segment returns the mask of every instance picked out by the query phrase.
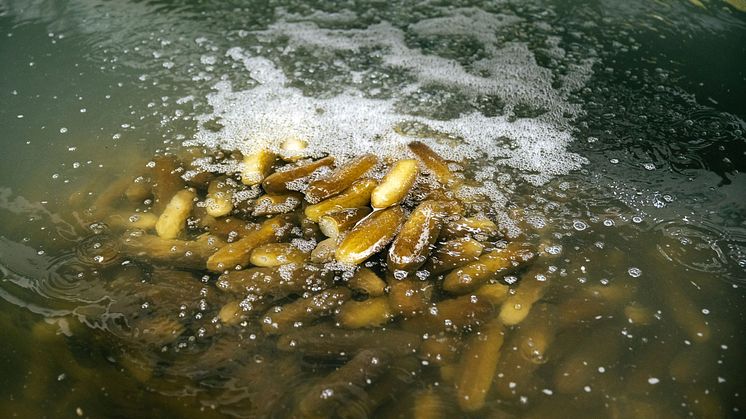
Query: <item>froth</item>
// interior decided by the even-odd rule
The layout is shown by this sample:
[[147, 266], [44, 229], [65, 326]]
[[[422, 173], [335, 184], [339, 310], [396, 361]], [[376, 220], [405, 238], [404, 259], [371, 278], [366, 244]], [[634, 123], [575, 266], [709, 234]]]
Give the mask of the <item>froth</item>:
[[[449, 15], [420, 21], [403, 30], [384, 22], [361, 29], [326, 29], [308, 21], [282, 21], [254, 34], [264, 43], [277, 42], [283, 45], [281, 54], [265, 50], [263, 57], [240, 47], [230, 48], [225, 55], [239, 64], [259, 84], [249, 90], [235, 90], [229, 81], [218, 82], [208, 100], [214, 111], [198, 117], [200, 123], [219, 119], [223, 129], [217, 132], [201, 128], [189, 143], [250, 153], [260, 147], [276, 148], [288, 136], [307, 139], [312, 153], [331, 153], [342, 157], [370, 153], [397, 158], [410, 156], [405, 145], [414, 138], [395, 127], [414, 122], [428, 130], [414, 134], [451, 160], [480, 160], [478, 177], [488, 179], [502, 166], [509, 166], [531, 183], [542, 184], [554, 176], [578, 169], [586, 160], [566, 150], [571, 139], [569, 120], [581, 110], [567, 100], [568, 88], [581, 86], [590, 73], [590, 61], [576, 63], [578, 71], [557, 89], [552, 86], [556, 80], [550, 70], [539, 66], [528, 46], [517, 42], [498, 44], [495, 34], [521, 20], [515, 17], [491, 14], [477, 9], [457, 9]], [[403, 70], [411, 77], [390, 95], [375, 98], [366, 93], [367, 69], [340, 81], [335, 91], [312, 96], [293, 85], [294, 77], [281, 63], [300, 48], [321, 53], [340, 51], [352, 54], [374, 54], [380, 59], [376, 71]], [[462, 109], [449, 119], [413, 112], [402, 105], [404, 97], [423, 90], [449, 89], [469, 99], [485, 94], [497, 97], [504, 103], [504, 111], [496, 115], [469, 108]], [[417, 36], [473, 35], [484, 47], [485, 57], [466, 66], [453, 59], [427, 54], [406, 40], [406, 34]], [[515, 111], [521, 106], [542, 110], [528, 119]], [[447, 134], [448, 141], [433, 133]], [[345, 69], [346, 63], [334, 63]]]

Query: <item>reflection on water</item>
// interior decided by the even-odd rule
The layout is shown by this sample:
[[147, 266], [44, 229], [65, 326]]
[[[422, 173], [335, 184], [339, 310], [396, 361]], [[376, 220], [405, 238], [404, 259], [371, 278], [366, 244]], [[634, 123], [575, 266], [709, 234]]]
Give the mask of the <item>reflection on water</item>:
[[[281, 416], [314, 410], [320, 397], [338, 417], [455, 416], [470, 405], [461, 396], [481, 380], [462, 371], [483, 371], [486, 365], [469, 357], [481, 348], [500, 348], [485, 407], [468, 415], [508, 417], [739, 417], [743, 409], [743, 318], [746, 254], [743, 102], [746, 18], [738, 1], [532, 2], [332, 6], [322, 2], [288, 2], [279, 7], [238, 2], [21, 2], [0, 0], [0, 55], [0, 89], [0, 113], [4, 152], [0, 160], [0, 329], [0, 411], [4, 417], [135, 416], [146, 410], [162, 417]], [[267, 336], [261, 322], [264, 312], [232, 322], [229, 311], [235, 304], [216, 285], [217, 275], [192, 264], [178, 269], [130, 253], [138, 238], [121, 241], [122, 224], [148, 221], [150, 202], [121, 200], [123, 187], [150, 169], [154, 153], [184, 156], [182, 142], [225, 151], [184, 169], [232, 174], [238, 167], [229, 153], [275, 144], [291, 135], [309, 139], [312, 152], [348, 156], [370, 152], [399, 158], [416, 138], [464, 168], [466, 198], [488, 198], [480, 208], [513, 237], [520, 231], [543, 253], [531, 267], [499, 279], [517, 293], [499, 307], [534, 304], [529, 316], [518, 324], [502, 314], [472, 330], [435, 334], [421, 318], [401, 316], [385, 330], [340, 331], [330, 320], [277, 337]], [[379, 349], [409, 343], [413, 330], [424, 341], [413, 357], [380, 358], [381, 368], [370, 367]], [[355, 368], [365, 369], [369, 381], [336, 388], [325, 380], [356, 380]], [[320, 355], [317, 331], [327, 332], [321, 343], [334, 347], [334, 356]], [[113, 217], [100, 209], [112, 206], [123, 212]], [[188, 248], [198, 254], [214, 244]], [[450, 301], [447, 292], [432, 301]]]

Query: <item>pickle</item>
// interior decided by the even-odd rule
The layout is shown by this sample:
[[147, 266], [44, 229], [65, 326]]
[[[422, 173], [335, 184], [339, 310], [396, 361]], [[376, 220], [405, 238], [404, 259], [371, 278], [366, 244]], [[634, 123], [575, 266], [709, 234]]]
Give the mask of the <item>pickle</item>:
[[494, 305], [499, 305], [503, 303], [508, 297], [510, 291], [509, 287], [503, 284], [499, 283], [488, 283], [483, 285], [473, 292], [473, 296], [474, 295], [487, 301]]
[[[218, 219], [208, 215], [207, 215], [205, 211], [204, 216], [199, 217], [199, 225], [209, 232], [216, 235], [231, 241], [244, 237], [249, 233], [256, 230], [257, 225], [246, 221], [236, 217], [226, 217]], [[194, 212], [197, 213], [205, 210], [195, 206]]]
[[642, 325], [646, 326], [651, 324], [654, 322], [655, 318], [653, 311], [649, 308], [637, 302], [633, 302], [625, 306], [624, 313], [629, 323], [635, 325]]
[[444, 399], [443, 395], [438, 391], [432, 388], [428, 388], [417, 393], [414, 398], [414, 404], [412, 414], [412, 419], [435, 419], [444, 418], [442, 419], [453, 417], [451, 412], [449, 412], [449, 405]]
[[206, 212], [213, 217], [221, 217], [229, 214], [233, 209], [233, 195], [237, 186], [232, 179], [225, 177], [220, 177], [210, 182], [208, 188], [208, 194], [205, 202], [206, 206]]
[[431, 301], [434, 287], [432, 283], [428, 281], [421, 281], [417, 279], [409, 278], [402, 280], [398, 280], [392, 279], [389, 283], [389, 295], [388, 295], [390, 306], [396, 314], [404, 316], [413, 316], [421, 313], [428, 309]]
[[125, 191], [125, 196], [130, 202], [137, 203], [141, 203], [152, 196], [152, 181], [148, 178], [144, 176], [139, 176], [134, 178]]
[[337, 261], [345, 264], [356, 265], [361, 263], [382, 249], [393, 240], [395, 236], [398, 232], [404, 217], [404, 211], [398, 206], [394, 206], [380, 211], [376, 211], [355, 226], [342, 241], [336, 249], [335, 254]]
[[419, 173], [418, 164], [416, 160], [399, 160], [389, 170], [381, 182], [373, 191], [371, 195], [371, 204], [373, 208], [378, 209], [386, 208], [393, 205], [399, 204], [408, 194], [415, 182]]
[[152, 211], [158, 214], [162, 213], [164, 209], [174, 195], [185, 188], [185, 184], [180, 175], [183, 170], [179, 161], [176, 157], [168, 155], [169, 156], [156, 156], [148, 165], [151, 171], [153, 202], [153, 206]]
[[422, 161], [425, 166], [437, 179], [441, 184], [449, 186], [455, 183], [456, 179], [454, 175], [448, 166], [448, 163], [428, 146], [422, 142], [416, 141], [408, 144], [408, 146], [413, 153]]
[[660, 386], [669, 381], [668, 367], [668, 363], [664, 361], [672, 358], [675, 352], [674, 346], [670, 340], [655, 340], [642, 347], [637, 348], [635, 355], [635, 362], [627, 365], [628, 373], [622, 378], [625, 385], [624, 390], [631, 394], [638, 395], [648, 395], [657, 390]]
[[214, 272], [220, 272], [226, 270], [233, 269], [238, 266], [245, 266], [249, 263], [251, 253], [256, 247], [264, 244], [277, 242], [285, 239], [290, 232], [292, 226], [289, 215], [281, 215], [270, 219], [261, 224], [259, 229], [248, 232], [242, 239], [226, 245], [213, 254], [207, 261], [207, 269]]
[[110, 228], [123, 230], [130, 229], [153, 230], [157, 222], [158, 218], [155, 214], [147, 212], [118, 212], [110, 215], [106, 218], [106, 223]]
[[250, 263], [256, 266], [265, 267], [273, 267], [291, 263], [296, 264], [302, 264], [309, 256], [290, 243], [269, 243], [257, 247], [251, 252]]
[[199, 241], [188, 241], [173, 239], [166, 239], [153, 235], [148, 235], [138, 230], [124, 234], [121, 247], [122, 252], [134, 259], [159, 264], [169, 265], [178, 268], [203, 269], [208, 258], [218, 249], [218, 245], [222, 243], [218, 240], [210, 239]]
[[255, 201], [252, 215], [255, 217], [259, 216], [280, 214], [292, 212], [300, 205], [302, 198], [299, 194], [289, 193], [291, 194], [273, 195], [264, 195], [260, 197]]
[[535, 253], [528, 247], [518, 242], [511, 242], [506, 248], [492, 251], [483, 255], [476, 261], [454, 270], [446, 276], [443, 282], [443, 289], [449, 292], [461, 294], [469, 292], [476, 288], [480, 285], [500, 275], [504, 275], [516, 269], [521, 265], [530, 261], [535, 257]]
[[310, 256], [310, 261], [314, 263], [325, 263], [333, 261], [335, 257], [335, 252], [337, 247], [336, 238], [328, 238], [318, 243], [311, 253]]
[[521, 355], [528, 361], [538, 364], [543, 364], [547, 362], [547, 351], [553, 342], [558, 329], [554, 319], [555, 317], [555, 310], [554, 306], [547, 304], [538, 304], [532, 311], [525, 321], [521, 323], [520, 328], [519, 338], [517, 342], [518, 349]]
[[115, 180], [108, 185], [104, 190], [99, 193], [94, 201], [90, 206], [89, 211], [91, 216], [95, 219], [99, 219], [105, 216], [115, 206], [116, 202], [122, 199], [127, 188], [132, 180], [125, 176]]
[[262, 183], [262, 187], [267, 193], [274, 194], [284, 194], [293, 191], [301, 190], [301, 185], [298, 184], [301, 180], [307, 177], [320, 168], [334, 165], [334, 158], [330, 156], [312, 162], [296, 166], [286, 170], [277, 171], [266, 177]]
[[452, 240], [444, 243], [434, 250], [423, 267], [423, 269], [435, 275], [451, 270], [477, 260], [484, 250], [484, 245], [470, 237], [464, 237]]
[[681, 349], [673, 358], [670, 362], [668, 368], [669, 374], [672, 379], [679, 383], [686, 384], [694, 382], [704, 383], [715, 378], [716, 372], [712, 367], [718, 364], [718, 354], [711, 345], [705, 344], [695, 344]]
[[536, 275], [526, 274], [514, 290], [513, 294], [509, 295], [507, 299], [500, 309], [499, 319], [507, 326], [517, 325], [524, 320], [531, 310], [534, 303], [541, 299], [545, 291], [548, 284], [548, 279], [541, 280], [537, 279]]
[[474, 412], [480, 410], [484, 407], [487, 394], [491, 387], [496, 371], [501, 349], [504, 339], [503, 325], [497, 319], [493, 319], [480, 328], [479, 332], [470, 337], [464, 347], [459, 367], [459, 371], [456, 385], [459, 407], [466, 412]]
[[328, 237], [333, 238], [337, 237], [351, 228], [358, 222], [372, 212], [371, 209], [367, 207], [358, 207], [356, 208], [350, 208], [330, 213], [320, 217], [318, 224], [322, 233]]
[[196, 195], [192, 190], [184, 189], [175, 194], [159, 217], [155, 227], [157, 233], [161, 238], [168, 239], [176, 238], [182, 234], [186, 227], [186, 222], [193, 208]]
[[276, 267], [257, 267], [239, 271], [232, 271], [220, 276], [216, 284], [217, 288], [242, 297], [250, 294], [259, 297], [271, 297], [271, 299], [280, 299], [292, 294], [301, 294], [305, 292], [318, 292], [331, 286], [333, 282], [333, 273], [313, 265], [305, 264], [289, 264]]
[[460, 332], [470, 330], [474, 327], [489, 320], [495, 314], [495, 307], [489, 300], [472, 295], [466, 295], [455, 298], [443, 300], [432, 305], [421, 315], [402, 320], [401, 325], [404, 330], [423, 332]]
[[500, 236], [497, 225], [492, 221], [484, 217], [462, 217], [447, 224], [443, 229], [442, 238], [446, 240], [451, 240], [467, 236], [471, 236], [483, 240]]
[[513, 399], [519, 396], [529, 396], [537, 392], [539, 388], [537, 381], [540, 378], [534, 373], [541, 365], [526, 359], [518, 349], [518, 342], [522, 341], [521, 329], [512, 334], [511, 339], [506, 343], [501, 355], [497, 366], [495, 379], [493, 384], [495, 391], [499, 397], [506, 399]]
[[327, 214], [346, 209], [360, 207], [367, 205], [370, 201], [370, 194], [377, 184], [375, 180], [371, 179], [363, 179], [356, 182], [348, 189], [339, 195], [306, 207], [304, 211], [307, 218], [315, 222], [319, 222], [321, 217]]
[[241, 301], [235, 300], [227, 303], [221, 308], [218, 314], [218, 317], [221, 323], [231, 326], [237, 324], [241, 321], [241, 317], [243, 310], [241, 307]]
[[283, 141], [280, 146], [280, 156], [283, 160], [293, 162], [305, 157], [305, 151], [308, 146], [308, 142], [299, 138], [295, 137], [290, 137]]
[[451, 335], [445, 334], [431, 334], [423, 341], [417, 356], [433, 365], [440, 366], [447, 364], [452, 364], [456, 362], [463, 346], [461, 340]]
[[373, 349], [367, 349], [358, 353], [347, 363], [325, 377], [308, 391], [301, 399], [297, 407], [297, 417], [328, 417], [339, 408], [348, 403], [355, 403], [358, 398], [365, 400], [365, 389], [378, 379], [385, 372], [390, 361], [389, 356], [384, 352]]
[[710, 326], [704, 315], [697, 307], [697, 305], [686, 293], [679, 284], [673, 284], [671, 279], [663, 279], [656, 282], [659, 286], [663, 301], [669, 306], [667, 312], [683, 332], [693, 341], [701, 343], [709, 340], [711, 333]]
[[285, 305], [272, 308], [267, 312], [262, 320], [262, 327], [264, 332], [269, 335], [286, 333], [295, 328], [305, 325], [318, 319], [332, 314], [340, 306], [351, 297], [351, 291], [343, 287], [337, 287], [321, 291], [306, 298], [300, 298]]
[[241, 166], [241, 180], [243, 184], [250, 186], [260, 184], [267, 177], [276, 158], [276, 155], [267, 149], [262, 149], [254, 153], [244, 157]]
[[359, 267], [354, 274], [350, 278], [347, 283], [347, 287], [354, 291], [363, 293], [370, 297], [379, 297], [385, 295], [387, 285], [385, 281], [367, 267]]
[[341, 327], [353, 329], [368, 327], [379, 327], [387, 323], [394, 317], [386, 297], [377, 297], [361, 301], [355, 301], [353, 300], [345, 302], [340, 308], [336, 318]]
[[309, 219], [303, 214], [298, 214], [300, 221], [301, 232], [303, 239], [315, 242], [319, 242], [323, 240], [326, 236], [322, 233], [317, 223]]
[[414, 271], [424, 264], [432, 246], [437, 239], [440, 232], [442, 220], [447, 212], [447, 204], [436, 201], [425, 201], [416, 207], [402, 226], [388, 253], [388, 268], [392, 271], [400, 270], [405, 271]]
[[278, 350], [296, 352], [308, 357], [323, 358], [347, 358], [366, 348], [376, 348], [395, 356], [411, 355], [417, 351], [422, 339], [418, 333], [412, 333], [391, 328], [383, 329], [343, 329], [325, 324], [290, 330], [278, 339], [277, 344]]
[[313, 205], [325, 199], [338, 194], [349, 187], [378, 163], [378, 158], [371, 154], [367, 154], [354, 159], [340, 167], [328, 176], [312, 181], [306, 191], [306, 200]]

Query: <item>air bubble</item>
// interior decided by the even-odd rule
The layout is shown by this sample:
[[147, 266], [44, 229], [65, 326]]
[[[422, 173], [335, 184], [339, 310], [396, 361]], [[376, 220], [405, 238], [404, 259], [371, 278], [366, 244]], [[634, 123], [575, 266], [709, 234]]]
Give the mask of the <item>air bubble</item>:
[[641, 276], [642, 272], [641, 269], [640, 269], [636, 267], [630, 267], [628, 270], [629, 277], [630, 276], [636, 278]]

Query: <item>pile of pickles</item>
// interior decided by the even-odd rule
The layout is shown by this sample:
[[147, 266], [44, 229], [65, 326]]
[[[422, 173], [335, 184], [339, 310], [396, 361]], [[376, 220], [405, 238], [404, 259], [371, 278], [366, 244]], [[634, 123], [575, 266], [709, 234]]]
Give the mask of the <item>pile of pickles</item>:
[[[627, 282], [569, 288], [557, 287], [547, 302], [548, 291], [559, 273], [553, 263], [559, 253], [524, 223], [522, 233], [510, 235], [497, 221], [492, 200], [478, 191], [460, 164], [443, 158], [422, 142], [410, 142], [403, 160], [382, 159], [370, 154], [338, 160], [332, 155], [310, 155], [303, 140], [287, 139], [278, 149], [262, 149], [250, 154], [194, 148], [156, 156], [136, 173], [127, 175], [97, 193], [82, 192], [72, 198], [83, 209], [74, 215], [95, 233], [78, 246], [78, 258], [110, 279], [111, 288], [130, 290], [118, 309], [137, 307], [126, 321], [127, 338], [157, 352], [175, 348], [185, 357], [172, 363], [189, 369], [192, 378], [225, 367], [231, 360], [261, 355], [265, 368], [251, 376], [257, 393], [245, 414], [309, 417], [356, 417], [383, 416], [447, 417], [461, 412], [507, 417], [530, 397], [542, 397], [554, 392], [588, 398], [588, 383], [601, 387], [609, 377], [599, 373], [594, 365], [619, 358], [625, 344], [616, 327], [648, 325], [655, 321], [652, 310], [634, 302], [635, 284]], [[709, 328], [696, 311], [676, 302], [678, 322], [696, 343], [708, 339]], [[619, 415], [657, 412], [654, 404], [643, 399], [624, 400], [615, 408]], [[146, 383], [158, 372], [140, 362], [129, 362], [125, 368]], [[551, 365], [551, 381], [535, 373], [547, 363], [550, 349], [563, 362]], [[628, 394], [646, 386], [646, 376], [626, 381]], [[300, 385], [284, 388], [281, 374], [304, 376]], [[606, 324], [590, 331], [576, 326], [588, 321]], [[673, 290], [670, 298], [686, 298]]]

